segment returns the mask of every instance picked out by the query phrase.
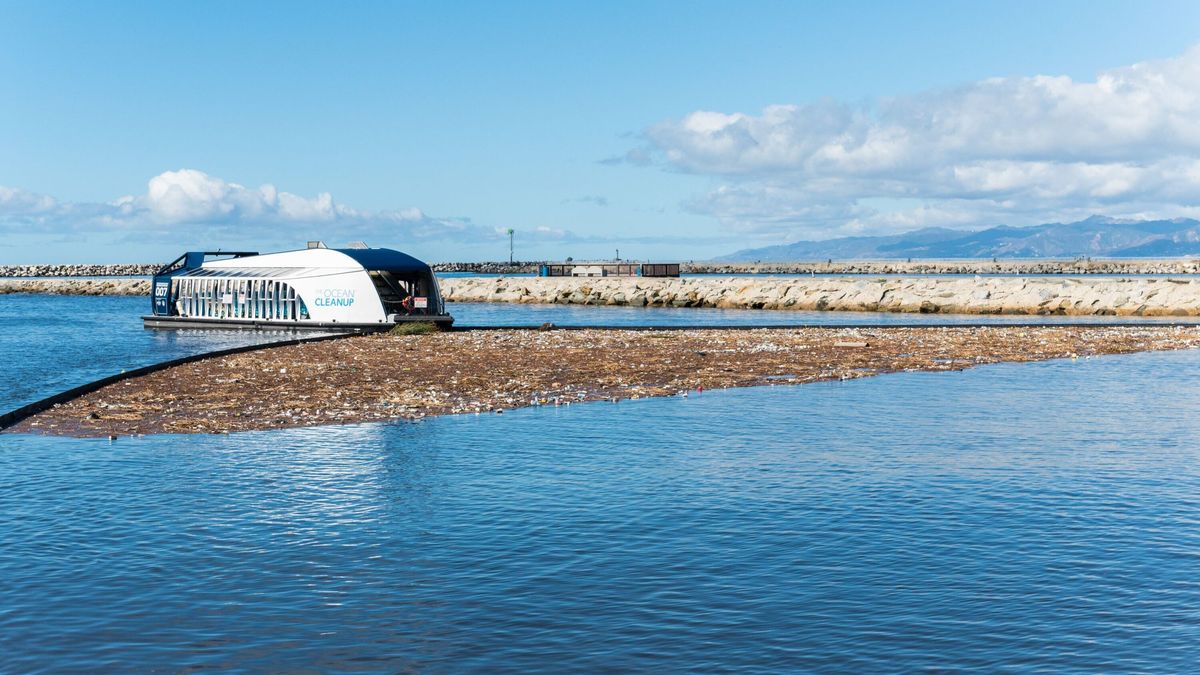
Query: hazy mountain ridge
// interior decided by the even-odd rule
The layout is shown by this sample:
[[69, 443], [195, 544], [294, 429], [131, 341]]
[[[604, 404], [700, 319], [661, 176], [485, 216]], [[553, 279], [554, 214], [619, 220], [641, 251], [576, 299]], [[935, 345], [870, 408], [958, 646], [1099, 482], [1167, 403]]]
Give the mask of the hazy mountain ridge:
[[1165, 220], [1122, 220], [1099, 216], [1071, 223], [1051, 223], [1027, 227], [999, 226], [977, 231], [927, 228], [896, 235], [868, 237], [849, 237], [820, 241], [801, 241], [783, 245], [741, 250], [715, 259], [719, 261], [779, 261], [832, 259], [965, 258], [1070, 258], [1080, 256], [1113, 257], [1169, 257], [1200, 254], [1200, 221], [1184, 218]]

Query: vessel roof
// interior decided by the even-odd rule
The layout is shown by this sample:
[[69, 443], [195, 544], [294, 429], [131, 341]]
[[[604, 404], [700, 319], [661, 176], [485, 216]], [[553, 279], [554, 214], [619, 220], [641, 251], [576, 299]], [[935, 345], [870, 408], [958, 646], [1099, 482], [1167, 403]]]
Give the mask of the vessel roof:
[[368, 248], [364, 249], [333, 249], [351, 258], [368, 270], [386, 270], [396, 272], [426, 272], [430, 269], [427, 264], [405, 253], [391, 249], [381, 248]]
[[[403, 274], [431, 273], [427, 264], [407, 254], [390, 249], [343, 249], [313, 248], [205, 262], [201, 269], [228, 272], [238, 271], [244, 275], [248, 271], [288, 269], [320, 274], [332, 270], [346, 271], [361, 270], [371, 271], [382, 270]], [[278, 276], [266, 273], [261, 276]]]

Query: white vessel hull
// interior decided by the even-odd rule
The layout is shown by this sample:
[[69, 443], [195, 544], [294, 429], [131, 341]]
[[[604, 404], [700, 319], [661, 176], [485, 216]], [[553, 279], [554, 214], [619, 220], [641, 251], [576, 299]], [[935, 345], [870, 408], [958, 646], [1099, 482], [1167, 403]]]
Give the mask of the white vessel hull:
[[368, 332], [386, 330], [399, 323], [422, 322], [449, 325], [454, 319], [446, 313], [435, 276], [426, 264], [401, 252], [385, 249], [331, 249], [318, 247], [295, 251], [261, 255], [253, 253], [224, 254], [225, 259], [209, 260], [223, 254], [191, 252], [161, 269], [152, 279], [152, 314], [142, 318], [147, 328], [216, 328], [304, 330]]

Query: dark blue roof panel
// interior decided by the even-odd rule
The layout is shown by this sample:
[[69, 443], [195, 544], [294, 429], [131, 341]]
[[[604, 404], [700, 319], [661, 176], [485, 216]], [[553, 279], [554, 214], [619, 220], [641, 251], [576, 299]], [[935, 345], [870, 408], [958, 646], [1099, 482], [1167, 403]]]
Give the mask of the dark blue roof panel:
[[397, 273], [431, 273], [427, 264], [407, 254], [390, 249], [382, 248], [370, 248], [366, 249], [333, 249], [338, 252], [347, 255], [363, 266], [367, 271], [384, 270]]

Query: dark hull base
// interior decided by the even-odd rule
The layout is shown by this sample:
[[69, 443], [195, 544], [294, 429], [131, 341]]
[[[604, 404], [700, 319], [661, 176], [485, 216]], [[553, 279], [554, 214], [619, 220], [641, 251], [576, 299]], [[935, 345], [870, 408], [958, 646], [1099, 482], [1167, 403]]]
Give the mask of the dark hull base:
[[330, 332], [365, 333], [386, 331], [402, 323], [433, 323], [443, 328], [449, 328], [453, 322], [453, 317], [448, 315], [421, 317], [406, 317], [394, 323], [343, 323], [268, 321], [248, 319], [226, 319], [151, 315], [142, 317], [145, 328], [158, 330], [189, 329], [215, 329]]

